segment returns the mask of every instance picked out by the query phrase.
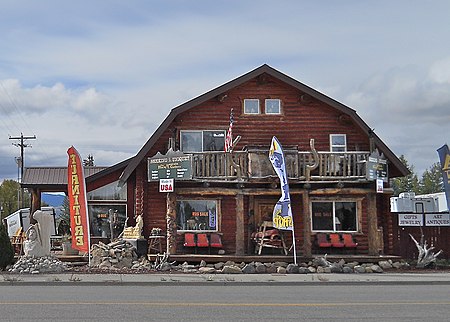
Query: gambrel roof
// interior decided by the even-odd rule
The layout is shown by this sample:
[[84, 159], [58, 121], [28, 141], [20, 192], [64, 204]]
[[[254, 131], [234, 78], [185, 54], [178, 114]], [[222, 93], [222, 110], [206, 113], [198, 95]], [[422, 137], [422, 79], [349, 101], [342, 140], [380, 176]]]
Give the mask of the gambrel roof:
[[397, 157], [358, 115], [355, 110], [335, 100], [275, 69], [266, 64], [257, 68], [212, 90], [189, 101], [172, 109], [170, 113], [153, 134], [137, 154], [130, 162], [123, 172], [120, 178], [120, 183], [124, 184], [133, 172], [146, 156], [153, 146], [178, 115], [186, 111], [220, 95], [242, 84], [263, 74], [267, 74], [328, 105], [349, 116], [362, 130], [373, 138], [375, 144], [381, 153], [399, 170], [402, 175], [406, 176], [410, 172]]

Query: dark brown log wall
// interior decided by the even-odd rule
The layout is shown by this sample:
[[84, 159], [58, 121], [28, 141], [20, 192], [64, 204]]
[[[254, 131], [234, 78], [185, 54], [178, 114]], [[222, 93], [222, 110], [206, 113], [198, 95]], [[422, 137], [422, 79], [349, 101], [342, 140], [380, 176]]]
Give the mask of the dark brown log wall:
[[[179, 130], [199, 130], [203, 129], [220, 130], [227, 130], [229, 125], [229, 115], [232, 108], [235, 122], [233, 134], [243, 136], [236, 149], [240, 150], [245, 146], [260, 146], [268, 149], [273, 135], [277, 136], [284, 147], [298, 146], [299, 151], [310, 151], [309, 143], [310, 139], [315, 139], [315, 148], [320, 151], [330, 151], [329, 134], [347, 134], [347, 150], [352, 151], [369, 151], [368, 134], [364, 133], [352, 122], [350, 117], [335, 109], [312, 98], [306, 100], [302, 99], [302, 92], [269, 76], [262, 83], [255, 79], [248, 82], [227, 92], [228, 96], [222, 103], [216, 99], [212, 99], [178, 115], [146, 156], [151, 157], [158, 152], [166, 153], [169, 138], [174, 138], [179, 148]], [[159, 227], [165, 230], [166, 195], [158, 192], [158, 183], [145, 183], [144, 188], [144, 216], [145, 228], [144, 233], [147, 237], [152, 227]], [[221, 199], [220, 226], [219, 231], [223, 233], [224, 248], [227, 253], [234, 253], [236, 246], [236, 198], [232, 196], [215, 196]], [[297, 248], [300, 254], [303, 244], [303, 214], [302, 198], [300, 194], [293, 196], [292, 207], [294, 215]], [[364, 199], [362, 205], [361, 234], [357, 234], [358, 250], [363, 253], [368, 251], [367, 228], [367, 205]], [[245, 98], [259, 98], [262, 115], [243, 115], [243, 102]], [[264, 115], [264, 102], [266, 98], [281, 98], [281, 115]], [[249, 196], [244, 196], [244, 203], [245, 239], [249, 238], [252, 228], [248, 226]], [[136, 174], [142, 173], [136, 181], [147, 181], [147, 161], [145, 158], [136, 170]], [[179, 234], [177, 242], [179, 250], [182, 243], [182, 238]], [[245, 242], [246, 251], [250, 252], [251, 243]], [[291, 245], [290, 233], [287, 232], [288, 244]], [[137, 183], [136, 195], [139, 196], [139, 183]], [[139, 207], [137, 202], [137, 213]]]
[[[301, 101], [301, 92], [268, 76], [266, 84], [260, 84], [255, 80], [249, 82], [228, 92], [228, 98], [222, 103], [213, 99], [177, 116], [173, 124], [172, 132], [176, 128], [177, 140], [179, 140], [179, 130], [192, 129], [227, 129], [229, 124], [229, 112], [233, 109], [235, 123], [233, 131], [234, 135], [241, 135], [242, 139], [236, 148], [240, 149], [246, 145], [252, 146], [256, 145], [268, 148], [273, 135], [277, 136], [283, 146], [298, 146], [301, 151], [309, 151], [309, 139], [315, 139], [316, 149], [320, 151], [329, 151], [329, 134], [347, 134], [347, 146], [349, 151], [369, 151], [368, 136], [353, 124], [349, 117], [319, 101], [312, 99], [307, 103]], [[249, 115], [243, 113], [243, 101], [247, 98], [260, 98], [260, 109], [264, 111], [264, 98], [281, 98], [281, 115]], [[166, 140], [160, 140], [167, 144]]]

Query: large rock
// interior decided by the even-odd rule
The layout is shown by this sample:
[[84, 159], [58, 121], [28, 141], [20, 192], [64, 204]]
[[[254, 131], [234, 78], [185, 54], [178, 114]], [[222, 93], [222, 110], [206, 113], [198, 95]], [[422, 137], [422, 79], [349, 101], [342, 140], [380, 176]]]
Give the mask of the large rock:
[[299, 269], [298, 265], [293, 264], [289, 264], [286, 269], [287, 273], [290, 274], [295, 274], [299, 273]]
[[222, 272], [224, 274], [242, 274], [242, 271], [240, 267], [235, 265], [227, 265], [223, 267]]
[[242, 273], [247, 274], [252, 274], [256, 273], [256, 269], [253, 263], [251, 263], [247, 264], [242, 270]]
[[392, 267], [392, 263], [389, 261], [379, 261], [378, 264], [383, 270], [387, 269], [391, 269]]
[[203, 266], [198, 269], [198, 271], [199, 273], [204, 274], [208, 274], [215, 273], [216, 270], [212, 267], [209, 267]]

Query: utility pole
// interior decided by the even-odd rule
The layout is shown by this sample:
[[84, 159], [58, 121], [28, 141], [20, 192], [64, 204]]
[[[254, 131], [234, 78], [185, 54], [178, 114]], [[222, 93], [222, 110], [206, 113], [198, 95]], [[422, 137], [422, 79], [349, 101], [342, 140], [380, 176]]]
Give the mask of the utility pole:
[[[35, 135], [31, 136], [24, 136], [22, 132], [20, 136], [13, 137], [9, 137], [10, 140], [20, 140], [20, 143], [11, 143], [15, 146], [20, 147], [21, 151], [20, 162], [20, 166], [21, 170], [20, 175], [20, 183], [22, 182], [24, 169], [24, 148], [27, 147], [31, 147], [31, 146], [25, 143], [25, 140], [33, 139], [37, 139]], [[23, 200], [23, 190], [21, 189], [20, 188], [21, 194], [22, 209], [24, 207]], [[18, 165], [19, 167], [19, 162]]]

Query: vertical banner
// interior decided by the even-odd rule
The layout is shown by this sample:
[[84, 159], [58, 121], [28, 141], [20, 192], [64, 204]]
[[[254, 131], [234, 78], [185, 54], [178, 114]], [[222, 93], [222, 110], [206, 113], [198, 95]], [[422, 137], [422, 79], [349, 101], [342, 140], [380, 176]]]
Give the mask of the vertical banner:
[[450, 154], [449, 149], [447, 143], [437, 150], [440, 160], [441, 169], [442, 171], [444, 188], [446, 196], [447, 204], [447, 209], [450, 209]]
[[87, 203], [85, 181], [82, 163], [79, 154], [76, 149], [72, 146], [67, 151], [69, 157], [68, 160], [68, 194], [70, 209], [71, 235], [72, 235], [72, 248], [82, 251], [89, 252], [90, 247], [89, 230], [89, 224], [87, 208]]
[[293, 231], [293, 222], [290, 198], [289, 190], [289, 186], [287, 180], [287, 176], [285, 164], [285, 160], [281, 145], [275, 135], [272, 139], [271, 146], [269, 152], [269, 158], [272, 164], [275, 171], [280, 179], [282, 196], [276, 204], [274, 208], [273, 215], [273, 223], [275, 228], [285, 230], [289, 230]]

